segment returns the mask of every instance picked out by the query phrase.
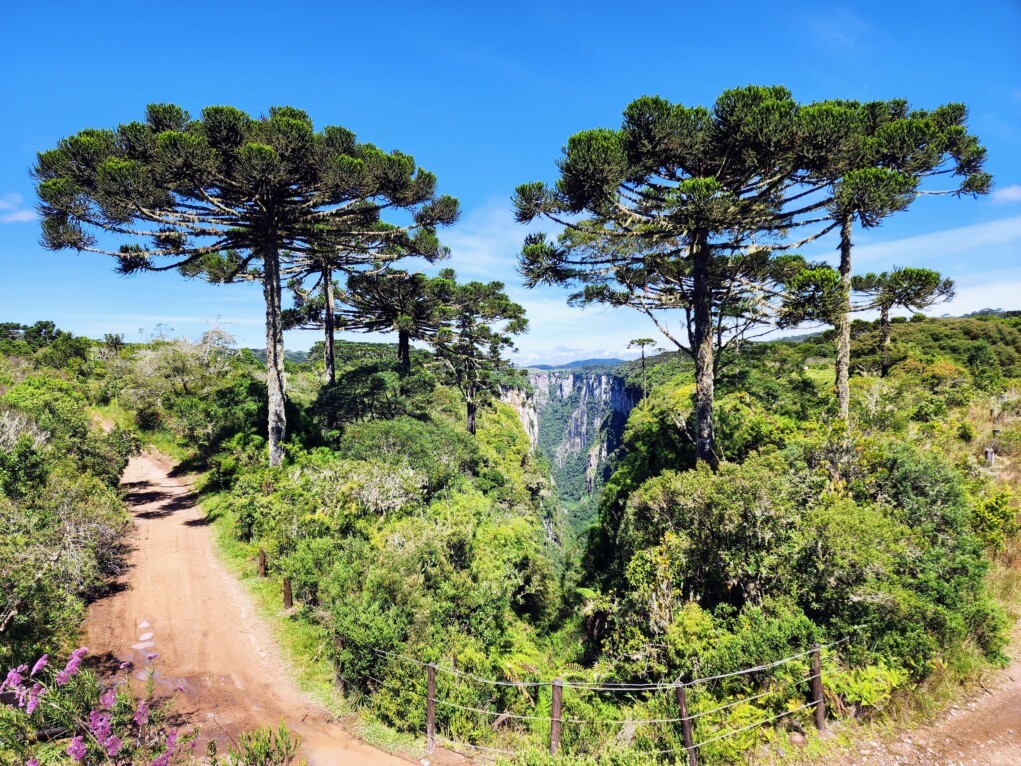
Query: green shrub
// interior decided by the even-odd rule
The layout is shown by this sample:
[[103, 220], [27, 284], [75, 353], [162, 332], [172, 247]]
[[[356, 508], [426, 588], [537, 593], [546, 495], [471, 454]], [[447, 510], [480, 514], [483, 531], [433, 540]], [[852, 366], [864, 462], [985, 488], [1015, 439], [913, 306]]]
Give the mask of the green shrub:
[[976, 499], [972, 505], [971, 526], [986, 545], [994, 549], [1002, 549], [1007, 538], [1018, 533], [1018, 510], [1013, 497], [1008, 491], [1002, 489], [994, 493], [984, 495]]

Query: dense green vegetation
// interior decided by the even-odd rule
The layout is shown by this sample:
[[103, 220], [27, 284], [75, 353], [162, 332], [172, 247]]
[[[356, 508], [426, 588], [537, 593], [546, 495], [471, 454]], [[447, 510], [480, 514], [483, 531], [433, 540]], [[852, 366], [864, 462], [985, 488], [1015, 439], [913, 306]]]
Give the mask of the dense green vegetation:
[[[888, 377], [853, 376], [851, 427], [836, 417], [831, 389], [832, 342], [826, 334], [777, 343], [746, 345], [725, 364], [718, 383], [719, 439], [724, 460], [717, 472], [697, 463], [691, 438], [692, 366], [675, 353], [648, 359], [649, 395], [631, 413], [600, 501], [598, 520], [582, 550], [565, 546], [549, 465], [534, 453], [513, 409], [499, 402], [481, 408], [475, 437], [463, 428], [463, 400], [441, 359], [416, 349], [408, 372], [391, 344], [337, 343], [337, 382], [324, 387], [321, 350], [288, 365], [292, 433], [284, 466], [265, 466], [263, 365], [216, 330], [195, 342], [159, 338], [142, 345], [90, 342], [84, 358], [55, 369], [45, 347], [5, 356], [0, 397], [4, 428], [0, 456], [5, 522], [21, 533], [5, 537], [5, 661], [14, 662], [72, 640], [83, 602], [117, 565], [116, 543], [125, 521], [113, 486], [137, 438], [185, 450], [194, 467], [206, 469], [207, 508], [224, 519], [253, 558], [259, 548], [267, 551], [271, 577], [289, 577], [298, 605], [288, 619], [306, 621], [337, 640], [326, 647], [350, 698], [389, 726], [416, 733], [424, 726], [423, 670], [398, 655], [505, 681], [559, 677], [582, 683], [649, 683], [724, 673], [799, 652], [812, 642], [863, 636], [826, 655], [828, 686], [863, 716], [880, 709], [899, 690], [963, 652], [1000, 660], [1007, 621], [985, 581], [996, 551], [1014, 543], [1017, 508], [1012, 494], [983, 469], [978, 457], [989, 436], [989, 408], [998, 413], [1001, 455], [1021, 454], [1013, 374], [1021, 349], [1021, 330], [1010, 317], [893, 322], [893, 367]], [[548, 737], [548, 689], [534, 694], [442, 676], [438, 725], [452, 739], [521, 749]], [[744, 697], [756, 698], [699, 722], [700, 737], [803, 704], [803, 660], [770, 671], [691, 691], [695, 713]], [[617, 694], [576, 689], [567, 698], [572, 718], [605, 720], [673, 718], [667, 695], [644, 692]], [[597, 734], [565, 726], [564, 748], [577, 754], [608, 752], [619, 746], [611, 724]], [[632, 726], [631, 749], [669, 749], [679, 744], [672, 726]], [[872, 367], [879, 328], [863, 322], [855, 326], [853, 355], [865, 372]], [[727, 761], [755, 740], [754, 733], [704, 747], [704, 762]], [[486, 720], [448, 704], [530, 716], [493, 733]], [[63, 573], [57, 540], [73, 540], [75, 559], [90, 565]], [[125, 426], [105, 433], [89, 417], [90, 408]], [[617, 372], [634, 382], [641, 366], [630, 362]]]
[[[641, 97], [626, 108], [621, 129], [584, 131], [569, 138], [556, 184], [524, 184], [514, 198], [519, 221], [547, 217], [565, 228], [556, 240], [529, 234], [519, 262], [526, 283], [573, 286], [573, 302], [630, 306], [647, 314], [679, 352], [645, 355], [614, 371], [642, 400], [620, 424], [574, 393], [547, 406], [536, 452], [514, 411], [495, 394], [525, 383], [504, 357], [528, 319], [502, 286], [385, 268], [399, 257], [444, 258], [435, 228], [455, 222], [457, 201], [436, 194], [436, 179], [402, 152], [385, 153], [338, 127], [317, 130], [301, 110], [275, 107], [260, 121], [229, 107], [208, 107], [197, 121], [174, 105], [152, 105], [144, 122], [79, 132], [37, 158], [44, 246], [111, 254], [124, 272], [166, 268], [220, 282], [259, 280], [264, 286], [268, 340], [264, 355], [241, 349], [218, 328], [194, 340], [156, 337], [141, 345], [76, 337], [48, 323], [0, 325], [0, 659], [10, 665], [70, 648], [85, 604], [119, 566], [118, 545], [126, 525], [116, 488], [127, 459], [144, 441], [169, 450], [202, 475], [205, 507], [250, 560], [265, 552], [269, 577], [288, 582], [297, 602], [282, 618], [309, 628], [349, 700], [382, 725], [417, 734], [425, 724], [425, 662], [440, 666], [437, 721], [443, 736], [466, 744], [528, 753], [548, 746], [553, 677], [566, 680], [563, 762], [672, 760], [682, 746], [675, 701], [662, 685], [714, 677], [687, 693], [703, 764], [731, 763], [768, 734], [759, 723], [806, 719], [807, 647], [823, 643], [826, 686], [843, 714], [868, 719], [899, 694], [948, 667], [1002, 662], [1009, 619], [989, 581], [1002, 552], [1019, 550], [1014, 462], [1021, 452], [1021, 326], [1017, 317], [991, 314], [952, 320], [890, 317], [891, 309], [916, 310], [952, 294], [954, 283], [924, 268], [851, 278], [853, 223], [868, 228], [913, 204], [925, 180], [953, 173], [958, 195], [988, 192], [984, 149], [968, 131], [962, 104], [914, 111], [903, 101], [797, 103], [786, 89], [750, 87], [724, 92], [710, 110]], [[611, 456], [605, 476], [591, 476], [588, 450], [565, 450], [578, 408], [603, 430]], [[842, 258], [838, 271], [793, 256], [792, 229], [806, 242], [840, 229]], [[772, 343], [751, 343], [752, 330], [808, 319], [832, 325], [830, 332]], [[324, 340], [303, 357], [283, 353], [283, 325], [323, 328]], [[396, 332], [397, 345], [335, 342], [335, 328]], [[850, 322], [851, 291], [869, 296], [878, 322]], [[681, 309], [682, 332], [672, 336], [660, 317]], [[981, 459], [989, 446], [1007, 466], [997, 475]], [[280, 290], [289, 276], [297, 306], [285, 313]], [[99, 240], [112, 233], [132, 240], [114, 252]]]
[[115, 428], [107, 432], [89, 416], [88, 406], [97, 393], [96, 385], [106, 363], [103, 357], [109, 346], [55, 330], [51, 322], [26, 327], [3, 325], [6, 336], [0, 360], [0, 530], [0, 666], [12, 665], [47, 650], [68, 649], [76, 638], [85, 599], [103, 588], [107, 577], [118, 569], [120, 540], [128, 522], [115, 487], [128, 458], [139, 446], [131, 430]]

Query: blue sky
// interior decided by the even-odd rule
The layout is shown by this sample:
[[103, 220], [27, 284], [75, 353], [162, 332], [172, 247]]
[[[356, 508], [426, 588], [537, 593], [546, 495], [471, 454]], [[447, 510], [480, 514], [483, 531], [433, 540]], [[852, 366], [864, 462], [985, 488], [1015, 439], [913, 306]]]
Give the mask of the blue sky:
[[[385, 149], [400, 148], [438, 176], [441, 190], [460, 198], [464, 215], [443, 237], [454, 253], [450, 264], [464, 277], [502, 280], [530, 313], [532, 331], [519, 340], [519, 362], [556, 362], [591, 356], [625, 356], [628, 339], [655, 334], [644, 319], [625, 310], [570, 310], [558, 289], [524, 290], [515, 275], [515, 255], [527, 230], [512, 221], [509, 198], [518, 183], [555, 178], [555, 162], [568, 136], [580, 129], [617, 126], [626, 103], [646, 93], [689, 104], [710, 104], [722, 89], [748, 84], [786, 84], [799, 100], [906, 98], [921, 109], [956, 100], [969, 104], [971, 128], [985, 143], [997, 190], [985, 199], [925, 198], [878, 229], [859, 235], [856, 262], [863, 271], [898, 265], [929, 265], [958, 280], [958, 299], [934, 313], [969, 311], [987, 306], [1021, 309], [1021, 2], [823, 2], [635, 3], [346, 3], [334, 2], [4, 3], [0, 9], [0, 104], [0, 322], [50, 319], [79, 334], [125, 333], [131, 341], [161, 325], [194, 336], [218, 320], [248, 346], [263, 343], [261, 294], [255, 287], [214, 287], [168, 275], [117, 276], [104, 256], [45, 252], [37, 243], [33, 187], [27, 173], [36, 152], [85, 127], [108, 127], [140, 118], [148, 102], [173, 101], [195, 113], [208, 104], [231, 104], [258, 115], [274, 104], [305, 108], [319, 125], [340, 124]], [[295, 332], [286, 339], [291, 348], [307, 348], [316, 336]], [[826, 258], [836, 244], [828, 239], [815, 244], [806, 254]]]

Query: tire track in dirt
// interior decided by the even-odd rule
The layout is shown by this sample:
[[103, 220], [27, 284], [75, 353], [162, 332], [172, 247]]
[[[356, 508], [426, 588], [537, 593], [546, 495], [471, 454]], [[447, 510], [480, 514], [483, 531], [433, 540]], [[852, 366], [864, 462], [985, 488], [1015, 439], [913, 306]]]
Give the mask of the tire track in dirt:
[[130, 661], [143, 678], [147, 654], [159, 654], [157, 677], [159, 691], [176, 695], [175, 711], [188, 723], [202, 727], [202, 740], [228, 741], [242, 731], [283, 720], [303, 739], [302, 754], [312, 766], [407, 766], [408, 762], [367, 745], [333, 722], [326, 711], [308, 700], [294, 684], [268, 627], [258, 619], [251, 598], [216, 559], [206, 518], [196, 503], [188, 480], [174, 475], [171, 466], [156, 455], [147, 452], [130, 460], [121, 482], [135, 523], [128, 570], [114, 582], [109, 594], [90, 605], [86, 619], [87, 647], [111, 666]]

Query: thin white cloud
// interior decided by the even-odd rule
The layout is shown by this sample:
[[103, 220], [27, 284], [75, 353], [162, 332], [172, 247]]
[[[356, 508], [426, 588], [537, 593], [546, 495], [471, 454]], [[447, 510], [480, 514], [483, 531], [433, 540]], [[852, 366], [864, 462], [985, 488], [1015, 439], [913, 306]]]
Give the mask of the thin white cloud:
[[1002, 188], [996, 189], [992, 192], [991, 197], [994, 202], [1001, 203], [1008, 203], [1021, 202], [1021, 184], [1015, 184]]
[[22, 202], [22, 199], [21, 195], [14, 193], [10, 193], [0, 198], [0, 211], [14, 210], [20, 207]]
[[[470, 212], [451, 231], [441, 233], [442, 242], [451, 249], [451, 259], [442, 264], [456, 269], [460, 276], [501, 280], [508, 283], [520, 281], [516, 271], [518, 256], [527, 233], [544, 229], [541, 225], [524, 226], [515, 221], [510, 200], [494, 199], [481, 207]], [[556, 229], [550, 224], [544, 230], [552, 232]]]
[[942, 258], [965, 254], [979, 256], [983, 249], [1021, 243], [1021, 215], [999, 220], [886, 242], [859, 246], [854, 249], [855, 259], [858, 263], [881, 261], [888, 264], [906, 265], [915, 261], [936, 262]]
[[834, 47], [842, 49], [856, 48], [860, 40], [869, 33], [869, 26], [862, 17], [846, 6], [816, 10], [815, 16], [807, 21], [807, 29], [810, 41], [817, 47], [832, 51]]
[[35, 212], [30, 209], [23, 208], [23, 198], [18, 193], [10, 193], [0, 198], [0, 223], [5, 223], [26, 222], [35, 220], [36, 216]]

